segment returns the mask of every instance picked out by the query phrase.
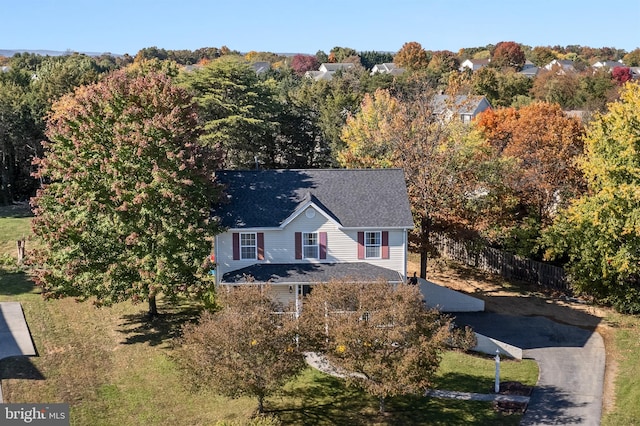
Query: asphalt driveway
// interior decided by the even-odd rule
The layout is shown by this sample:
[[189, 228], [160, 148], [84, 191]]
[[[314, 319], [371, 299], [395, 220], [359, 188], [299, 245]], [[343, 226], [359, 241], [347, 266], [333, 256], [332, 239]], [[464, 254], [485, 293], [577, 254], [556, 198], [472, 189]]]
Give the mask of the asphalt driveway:
[[521, 425], [599, 425], [602, 412], [602, 399], [605, 363], [605, 350], [602, 338], [598, 333], [571, 326], [560, 324], [543, 317], [525, 317], [482, 312], [453, 314], [459, 326], [469, 325], [477, 332], [523, 349], [523, 357], [536, 360], [540, 370], [538, 382], [533, 392]]

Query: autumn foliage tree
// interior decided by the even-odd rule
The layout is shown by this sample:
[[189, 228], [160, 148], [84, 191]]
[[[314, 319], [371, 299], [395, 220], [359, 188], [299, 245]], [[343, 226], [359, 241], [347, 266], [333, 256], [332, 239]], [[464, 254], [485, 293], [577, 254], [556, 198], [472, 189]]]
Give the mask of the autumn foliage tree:
[[33, 257], [35, 278], [45, 297], [73, 296], [83, 300], [94, 297], [98, 304], [112, 304], [123, 300], [148, 301], [150, 315], [157, 315], [156, 299], [160, 294], [169, 299], [178, 295], [199, 296], [210, 289], [201, 265], [210, 252], [210, 238], [216, 230], [215, 224], [209, 221], [209, 208], [217, 192], [212, 179], [213, 165], [208, 151], [196, 145], [198, 126], [195, 106], [186, 91], [175, 86], [167, 76], [155, 73], [129, 73], [125, 70], [115, 72], [96, 84], [80, 87], [54, 104], [48, 123], [44, 157], [39, 160], [36, 176], [45, 184], [32, 201], [34, 211], [33, 230], [43, 243]]
[[298, 54], [294, 55], [291, 61], [291, 68], [296, 74], [300, 76], [304, 75], [308, 71], [317, 70], [320, 65], [315, 55], [308, 55]]
[[586, 178], [588, 191], [560, 213], [545, 236], [548, 258], [568, 259], [567, 267], [573, 288], [578, 292], [592, 296], [600, 301], [613, 304], [620, 311], [636, 314], [640, 313], [640, 208], [640, 115], [640, 85], [628, 83], [624, 86], [620, 101], [609, 104], [608, 111], [591, 122], [587, 129], [585, 141], [585, 155], [579, 165]]
[[578, 93], [580, 85], [580, 81], [578, 75], [572, 72], [563, 73], [558, 70], [554, 69], [552, 70], [540, 70], [534, 81], [531, 91], [533, 98], [540, 101], [559, 104], [562, 108], [568, 109], [575, 108], [579, 103], [576, 97]]
[[420, 43], [416, 42], [406, 42], [393, 58], [393, 62], [399, 67], [411, 70], [417, 70], [426, 69], [429, 64], [431, 58], [427, 51], [423, 49]]
[[[411, 237], [411, 247], [421, 254], [420, 276], [426, 278], [427, 259], [433, 248], [430, 239], [432, 231], [454, 231], [467, 227], [483, 226], [490, 215], [491, 205], [501, 199], [501, 184], [494, 177], [502, 175], [498, 171], [502, 166], [499, 161], [494, 161], [487, 154], [487, 146], [476, 131], [456, 119], [448, 120], [436, 114], [432, 91], [421, 90], [411, 97], [399, 99], [391, 96], [387, 91], [379, 90], [371, 96], [366, 97], [359, 112], [347, 120], [342, 132], [342, 137], [346, 145], [337, 158], [343, 167], [398, 167], [403, 168], [415, 224]], [[470, 196], [480, 189], [487, 194], [481, 197]], [[455, 105], [448, 106], [455, 109]]]
[[550, 223], [554, 211], [580, 192], [582, 182], [576, 161], [582, 150], [583, 127], [579, 120], [567, 116], [557, 104], [543, 103], [538, 102], [518, 109], [509, 108], [487, 111], [479, 117], [477, 124], [483, 131], [489, 142], [500, 156], [515, 159], [518, 167], [511, 176], [505, 178], [523, 206], [546, 223]]
[[215, 313], [205, 312], [197, 324], [188, 324], [184, 326], [176, 359], [196, 385], [211, 387], [221, 394], [231, 398], [250, 396], [258, 399], [258, 413], [264, 412], [264, 399], [276, 392], [305, 367], [304, 357], [296, 345], [297, 322], [292, 316], [276, 314], [278, 307], [273, 298], [269, 286], [247, 284], [232, 288], [222, 288], [218, 294], [218, 303], [222, 308]]
[[612, 76], [613, 80], [619, 85], [622, 85], [633, 78], [629, 67], [614, 67], [612, 71]]
[[347, 280], [318, 284], [306, 299], [301, 319], [305, 337], [304, 344], [320, 349], [331, 362], [344, 370], [347, 383], [361, 388], [379, 399], [381, 412], [385, 412], [385, 399], [396, 395], [423, 394], [430, 385], [440, 362], [440, 357], [450, 337], [450, 320], [441, 316], [438, 311], [425, 309], [418, 286], [400, 284], [395, 287], [384, 281], [369, 283], [354, 283]]
[[492, 56], [491, 65], [500, 68], [508, 67], [517, 70], [521, 70], [526, 60], [524, 52], [518, 43], [511, 41], [506, 42], [501, 42], [497, 44]]

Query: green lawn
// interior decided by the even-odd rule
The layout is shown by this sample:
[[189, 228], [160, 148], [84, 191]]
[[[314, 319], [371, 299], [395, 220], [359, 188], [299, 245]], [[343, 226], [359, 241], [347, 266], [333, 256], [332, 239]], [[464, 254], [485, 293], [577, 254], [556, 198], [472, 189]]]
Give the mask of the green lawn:
[[615, 379], [615, 409], [603, 416], [601, 426], [613, 426], [624, 425], [633, 426], [640, 425], [640, 317], [620, 315], [615, 314], [609, 320], [616, 329], [614, 340], [615, 348], [607, 348], [607, 357], [613, 357], [617, 365], [617, 373]]
[[[183, 379], [172, 357], [172, 339], [182, 322], [195, 318], [196, 312], [183, 307], [159, 306], [165, 315], [151, 324], [146, 323], [143, 306], [124, 303], [108, 308], [95, 308], [89, 303], [78, 303], [71, 299], [43, 301], [24, 273], [0, 273], [0, 301], [21, 300], [39, 355], [28, 359], [8, 359], [0, 362], [3, 391], [6, 402], [69, 402], [72, 406], [72, 425], [130, 425], [149, 424], [168, 425], [246, 424], [256, 406], [256, 401], [248, 398], [229, 400], [205, 391], [192, 389]], [[376, 400], [359, 391], [345, 387], [340, 380], [309, 369], [288, 385], [283, 394], [267, 400], [266, 409], [286, 424], [460, 424], [494, 424], [517, 425], [520, 416], [505, 416], [493, 411], [491, 404], [413, 397], [392, 398], [388, 404], [389, 415], [378, 416]], [[486, 391], [492, 387], [492, 359], [450, 353], [445, 356], [439, 381], [455, 390]], [[503, 364], [505, 374], [530, 382], [537, 370], [530, 361], [529, 368], [508, 373], [507, 363]], [[513, 366], [528, 364], [513, 362]]]
[[[0, 361], [0, 372], [5, 402], [68, 402], [72, 405], [71, 420], [72, 425], [116, 425], [120, 426], [146, 424], [171, 425], [247, 425], [257, 403], [251, 399], [228, 400], [203, 390], [194, 390], [184, 381], [172, 357], [172, 340], [183, 322], [196, 318], [197, 312], [190, 306], [158, 306], [164, 315], [150, 324], [145, 319], [145, 306], [122, 303], [109, 308], [97, 308], [89, 303], [78, 303], [71, 299], [43, 301], [26, 273], [13, 269], [0, 271], [0, 301], [21, 301], [39, 356], [26, 359], [14, 358]], [[357, 390], [345, 387], [341, 381], [309, 369], [285, 388], [283, 394], [267, 399], [265, 408], [285, 424], [376, 424], [385, 425], [408, 424], [443, 425], [517, 425], [521, 417], [516, 415], [507, 416], [496, 412], [489, 403], [413, 397], [392, 398], [387, 405], [389, 413], [381, 417], [377, 412], [377, 401]], [[639, 419], [639, 388], [636, 384], [640, 334], [637, 320], [618, 320], [618, 345], [623, 348], [618, 384], [618, 409], [604, 417], [603, 425], [632, 424]], [[492, 358], [449, 352], [444, 358], [434, 387], [441, 389], [488, 393], [493, 387], [494, 362]], [[534, 384], [537, 376], [537, 366], [531, 361], [504, 361], [501, 366], [501, 379]], [[0, 247], [9, 247], [9, 254], [15, 256], [14, 248], [6, 242], [29, 230], [29, 218], [0, 218]]]

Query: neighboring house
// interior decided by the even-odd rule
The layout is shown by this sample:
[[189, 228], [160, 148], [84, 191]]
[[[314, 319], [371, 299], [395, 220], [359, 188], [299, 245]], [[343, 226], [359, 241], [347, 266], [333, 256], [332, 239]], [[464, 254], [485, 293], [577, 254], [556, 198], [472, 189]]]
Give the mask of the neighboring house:
[[536, 66], [531, 61], [527, 60], [523, 66], [519, 73], [527, 77], [532, 78], [536, 77], [538, 73], [540, 68]]
[[446, 120], [450, 120], [456, 115], [465, 123], [469, 123], [480, 113], [491, 108], [489, 101], [483, 96], [477, 96], [457, 95], [454, 102], [448, 95], [436, 95], [432, 102], [433, 114], [442, 117]]
[[635, 79], [640, 79], [640, 67], [630, 67], [629, 66], [632, 77], [632, 79], [637, 80]]
[[295, 170], [222, 171], [216, 173], [216, 180], [226, 188], [227, 200], [214, 208], [214, 213], [226, 230], [215, 237], [216, 280], [218, 285], [239, 285], [247, 282], [270, 283], [283, 309], [295, 305], [298, 312], [298, 295], [307, 294], [313, 285], [333, 279], [351, 278], [363, 282], [372, 282], [382, 278], [392, 283], [405, 282], [407, 273], [407, 231], [414, 226], [408, 198], [402, 169], [309, 169]]
[[397, 67], [395, 63], [383, 63], [374, 65], [370, 74], [373, 75], [378, 73], [381, 74], [400, 75], [405, 72], [404, 68]]
[[567, 73], [575, 73], [576, 71], [574, 65], [574, 61], [570, 60], [562, 60], [554, 59], [548, 64], [544, 68], [549, 71], [555, 70], [556, 74], [563, 75]]
[[606, 60], [608, 61], [599, 61], [593, 64], [592, 67], [597, 69], [602, 68], [606, 68], [610, 71], [617, 67], [624, 67], [625, 65], [621, 62]]
[[204, 68], [204, 66], [199, 64], [189, 64], [191, 65], [186, 65], [182, 67], [183, 71], [188, 72], [192, 72]]
[[460, 71], [464, 71], [464, 70], [468, 69], [472, 71], [476, 71], [486, 66], [490, 63], [490, 59], [466, 59], [466, 60], [462, 62], [459, 68]]
[[259, 75], [263, 74], [267, 72], [271, 69], [271, 65], [269, 62], [265, 61], [259, 61], [257, 62], [253, 62], [251, 65], [252, 69], [253, 68], [257, 75]]
[[317, 71], [308, 71], [305, 73], [305, 77], [312, 78], [315, 80], [331, 80], [333, 76], [337, 71], [346, 70], [354, 67], [355, 65], [352, 63], [322, 63]]

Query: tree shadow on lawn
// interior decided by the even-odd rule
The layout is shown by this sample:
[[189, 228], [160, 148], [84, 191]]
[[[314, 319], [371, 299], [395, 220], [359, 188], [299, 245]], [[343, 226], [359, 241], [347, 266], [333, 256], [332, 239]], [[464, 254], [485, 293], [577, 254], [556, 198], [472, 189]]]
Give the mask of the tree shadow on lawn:
[[30, 280], [25, 272], [20, 271], [16, 272], [4, 270], [1, 266], [0, 268], [0, 296], [14, 296], [39, 293], [40, 291], [33, 281]]
[[494, 391], [494, 380], [483, 379], [482, 377], [454, 372], [450, 372], [437, 376], [433, 381], [433, 389], [444, 389], [454, 391], [459, 391], [481, 393], [487, 394]]
[[39, 380], [44, 380], [45, 378], [38, 368], [34, 365], [30, 358], [30, 357], [20, 355], [18, 356], [12, 356], [0, 360], [0, 379], [16, 379]]
[[190, 322], [196, 322], [202, 311], [201, 307], [190, 305], [171, 305], [165, 304], [159, 308], [160, 314], [156, 317], [150, 318], [146, 312], [142, 312], [135, 314], [123, 315], [123, 320], [119, 325], [118, 331], [127, 336], [122, 344], [131, 344], [146, 343], [152, 346], [170, 343], [174, 339], [180, 336], [183, 325]]
[[386, 413], [382, 414], [378, 412], [378, 399], [355, 388], [346, 386], [342, 380], [329, 376], [323, 375], [316, 378], [310, 383], [287, 389], [281, 399], [272, 397], [267, 407], [270, 413], [277, 414], [284, 424], [327, 425], [368, 425], [372, 424], [389, 425], [487, 425], [518, 425], [521, 416], [505, 416], [492, 410], [488, 402], [448, 400], [412, 395], [388, 398], [386, 402]]
[[20, 203], [15, 203], [8, 205], [4, 206], [0, 206], [0, 218], [11, 218], [32, 217], [33, 215], [30, 204], [27, 202], [22, 202]]

